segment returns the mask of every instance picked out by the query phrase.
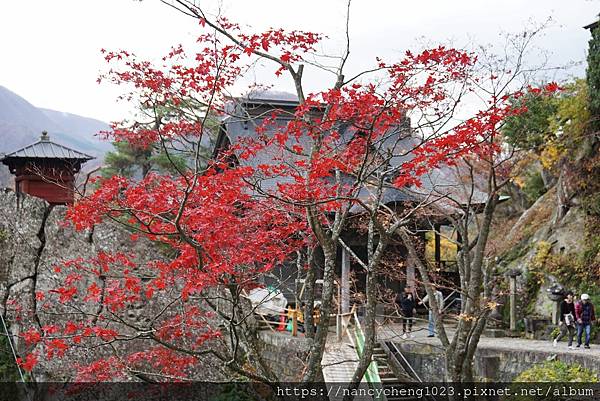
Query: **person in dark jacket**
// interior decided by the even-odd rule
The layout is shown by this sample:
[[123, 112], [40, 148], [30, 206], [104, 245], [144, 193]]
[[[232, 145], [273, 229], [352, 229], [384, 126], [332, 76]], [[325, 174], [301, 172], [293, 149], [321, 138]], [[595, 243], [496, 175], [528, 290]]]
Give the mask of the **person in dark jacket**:
[[590, 343], [591, 325], [595, 320], [595, 313], [593, 304], [590, 302], [590, 298], [588, 294], [581, 294], [581, 302], [578, 302], [575, 306], [575, 315], [577, 320], [578, 326], [577, 334], [578, 342], [577, 347], [580, 347], [582, 343], [582, 335], [585, 330], [585, 348], [590, 348], [589, 341]]
[[404, 291], [405, 292], [397, 295], [396, 302], [400, 308], [400, 311], [403, 317], [403, 333], [402, 337], [405, 338], [412, 337], [411, 333], [413, 324], [413, 318], [416, 312], [415, 306], [416, 306], [414, 295], [410, 287], [405, 287]]
[[560, 327], [561, 331], [559, 335], [555, 338], [553, 342], [553, 346], [556, 347], [558, 342], [568, 333], [568, 348], [572, 350], [572, 345], [576, 330], [575, 315], [575, 305], [572, 292], [568, 292], [565, 299], [561, 302], [560, 309]]

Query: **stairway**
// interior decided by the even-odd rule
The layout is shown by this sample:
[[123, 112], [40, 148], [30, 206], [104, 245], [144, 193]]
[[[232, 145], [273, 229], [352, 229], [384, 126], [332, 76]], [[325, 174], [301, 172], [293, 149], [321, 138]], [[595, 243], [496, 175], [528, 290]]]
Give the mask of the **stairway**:
[[405, 401], [423, 401], [423, 399], [429, 399], [429, 397], [417, 397], [413, 398], [406, 395], [401, 396], [396, 390], [396, 395], [390, 391], [394, 386], [397, 390], [403, 383], [415, 385], [421, 382], [421, 380], [413, 368], [402, 354], [397, 345], [392, 342], [384, 342], [382, 343], [377, 343], [374, 349], [373, 360], [377, 362], [382, 385], [384, 389], [388, 388], [386, 399], [388, 401], [402, 400]]
[[[398, 358], [398, 356], [404, 359], [399, 350], [391, 343], [375, 343], [370, 364], [363, 378], [364, 384], [369, 386], [374, 389], [384, 389], [383, 394], [379, 394], [372, 398], [376, 401], [388, 401], [403, 400], [407, 401], [411, 398], [406, 398], [406, 394], [399, 394], [398, 389], [398, 385], [402, 383], [411, 382], [415, 381], [408, 372], [410, 368], [403, 365]], [[364, 349], [365, 339], [358, 316], [355, 311], [350, 320], [350, 324], [347, 331], [349, 343], [344, 344], [355, 353], [354, 358], [359, 357]], [[334, 376], [325, 374], [325, 370], [334, 370], [329, 367], [323, 370], [325, 376]], [[348, 378], [352, 377], [354, 369], [348, 373]], [[393, 391], [395, 386], [397, 391]]]
[[[389, 389], [402, 382], [405, 382], [411, 378], [407, 377], [399, 377], [400, 375], [397, 367], [392, 367], [390, 359], [388, 355], [380, 343], [376, 343], [373, 353], [373, 360], [377, 362], [378, 370], [382, 385], [384, 389], [388, 388]], [[403, 400], [407, 399], [399, 396], [388, 395], [385, 399], [388, 401]]]
[[393, 382], [398, 382], [399, 380], [394, 373], [389, 364], [388, 356], [384, 350], [378, 342], [373, 351], [373, 360], [377, 363], [379, 374], [382, 384]]

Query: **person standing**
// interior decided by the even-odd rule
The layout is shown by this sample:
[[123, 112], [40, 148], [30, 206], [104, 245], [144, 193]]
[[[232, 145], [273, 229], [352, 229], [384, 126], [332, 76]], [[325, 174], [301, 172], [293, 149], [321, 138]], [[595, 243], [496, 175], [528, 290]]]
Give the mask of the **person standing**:
[[560, 327], [561, 331], [557, 337], [553, 340], [553, 346], [556, 347], [558, 342], [568, 333], [568, 349], [573, 349], [572, 345], [576, 330], [575, 323], [575, 314], [576, 316], [573, 294], [572, 292], [568, 292], [565, 299], [561, 302], [560, 309]]
[[[428, 333], [429, 331], [428, 337], [434, 337], [435, 329], [435, 315], [433, 312], [432, 306], [429, 302], [429, 295], [427, 295], [419, 302], [420, 306], [422, 304], [428, 303]], [[434, 294], [437, 305], [438, 311], [438, 315], [440, 315], [444, 308], [444, 298], [442, 293], [436, 287]]]
[[590, 298], [588, 294], [581, 294], [581, 302], [578, 302], [575, 306], [575, 314], [577, 321], [578, 325], [577, 334], [578, 342], [577, 347], [580, 347], [582, 343], [582, 336], [585, 331], [585, 348], [590, 349], [589, 341], [590, 343], [591, 325], [595, 320], [595, 313], [593, 304], [590, 302]]
[[415, 300], [412, 289], [406, 286], [403, 293], [397, 295], [396, 302], [400, 308], [401, 313], [403, 317], [403, 325], [402, 323], [403, 333], [402, 338], [412, 337], [413, 318], [416, 312], [415, 305], [416, 307]]

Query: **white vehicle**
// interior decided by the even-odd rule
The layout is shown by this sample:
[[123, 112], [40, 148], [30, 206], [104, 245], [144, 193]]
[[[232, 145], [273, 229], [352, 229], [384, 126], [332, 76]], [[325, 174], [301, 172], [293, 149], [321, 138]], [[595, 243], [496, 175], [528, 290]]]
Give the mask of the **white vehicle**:
[[256, 288], [248, 292], [247, 298], [251, 301], [255, 313], [263, 315], [280, 315], [286, 313], [286, 307], [288, 302], [284, 295], [278, 289], [260, 288]]

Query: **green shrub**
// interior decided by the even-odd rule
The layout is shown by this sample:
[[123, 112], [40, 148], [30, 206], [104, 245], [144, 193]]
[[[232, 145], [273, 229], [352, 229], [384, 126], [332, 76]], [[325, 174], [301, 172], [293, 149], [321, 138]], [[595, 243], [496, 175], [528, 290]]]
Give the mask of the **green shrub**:
[[[592, 371], [577, 364], [570, 364], [557, 360], [553, 360], [538, 364], [522, 372], [514, 381], [511, 387], [512, 396], [503, 398], [504, 401], [527, 401], [542, 400], [565, 401], [591, 399], [587, 393], [591, 383], [598, 383], [598, 378]], [[551, 388], [552, 392], [542, 397], [531, 394], [532, 384], [541, 382], [554, 383]], [[575, 394], [565, 394], [560, 391], [564, 388], [564, 383], [569, 383], [569, 391], [575, 391]], [[584, 394], [584, 398], [578, 397]], [[571, 396], [576, 394], [575, 398]]]
[[250, 387], [248, 383], [241, 385], [236, 384], [238, 383], [230, 383], [225, 385], [222, 392], [212, 399], [215, 401], [254, 401], [258, 398], [252, 396], [248, 391]]
[[521, 114], [506, 118], [503, 130], [504, 137], [508, 143], [516, 148], [526, 150], [537, 150], [543, 146], [553, 135], [550, 129], [550, 119], [556, 113], [557, 107], [556, 102], [552, 97], [548, 97], [530, 94], [512, 101], [512, 103], [515, 107], [527, 106], [527, 111]]
[[589, 108], [592, 115], [592, 128], [596, 130], [600, 130], [600, 28], [598, 27], [592, 30], [592, 37], [589, 43], [588, 57], [587, 82], [589, 89], [590, 98], [589, 99]]
[[[2, 334], [4, 333], [2, 329], [0, 336], [0, 382], [10, 382], [19, 380], [18, 370], [6, 336]], [[2, 326], [0, 323], [0, 329]]]
[[547, 191], [540, 171], [535, 171], [527, 175], [524, 185], [523, 189], [522, 189], [529, 203], [533, 204], [533, 203]]
[[577, 364], [570, 364], [557, 360], [544, 362], [524, 371], [516, 377], [515, 382], [574, 382], [597, 383], [598, 379], [594, 372]]

